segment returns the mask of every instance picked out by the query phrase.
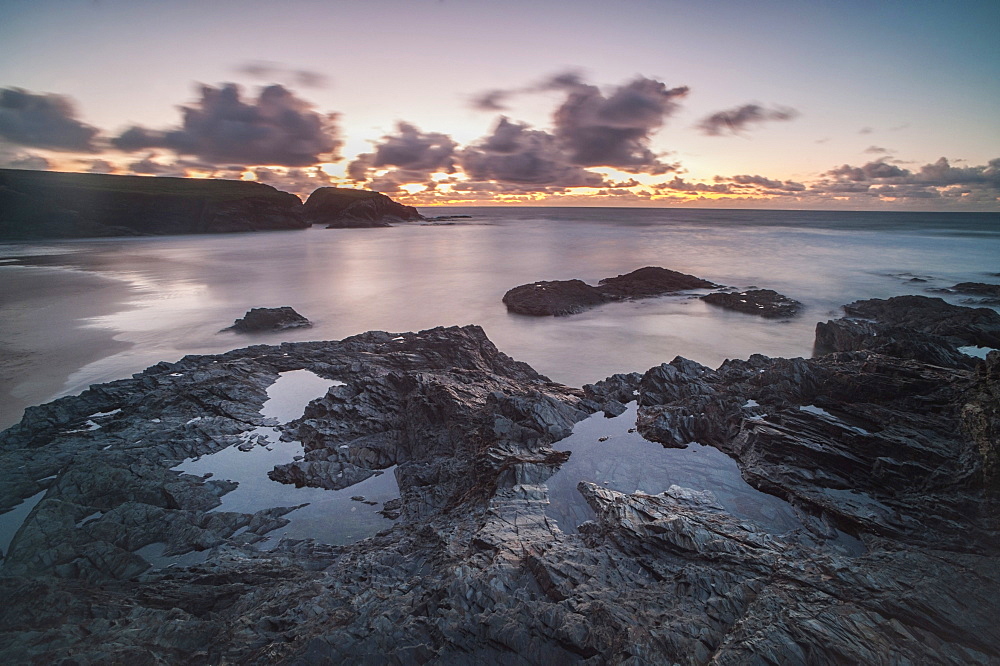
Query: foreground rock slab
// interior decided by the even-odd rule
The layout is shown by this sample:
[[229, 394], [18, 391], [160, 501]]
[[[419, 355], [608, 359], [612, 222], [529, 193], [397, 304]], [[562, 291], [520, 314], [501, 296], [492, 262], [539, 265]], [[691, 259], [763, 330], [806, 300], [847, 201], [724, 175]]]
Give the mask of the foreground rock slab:
[[[1000, 555], [997, 501], [1000, 352], [967, 368], [950, 368], [867, 349], [806, 360], [753, 357], [711, 369], [680, 357], [646, 372], [616, 375], [580, 390], [558, 385], [498, 351], [477, 326], [400, 334], [372, 332], [334, 342], [261, 345], [214, 356], [190, 357], [29, 410], [22, 423], [0, 434], [0, 507], [45, 493], [14, 539], [0, 574], [0, 656], [8, 663], [387, 663], [588, 664], [905, 663], [992, 664], [1000, 662]], [[394, 464], [401, 497], [384, 505], [387, 529], [345, 547], [286, 539], [267, 552], [253, 546], [289, 513], [225, 514], [210, 510], [230, 488], [224, 481], [172, 472], [178, 460], [228, 447], [257, 422], [266, 389], [279, 372], [303, 368], [339, 382], [284, 429], [306, 444], [294, 481], [324, 487], [346, 469], [382, 470]], [[731, 454], [752, 486], [787, 500], [801, 517], [802, 528], [776, 535], [724, 511], [709, 489], [671, 488], [660, 494], [615, 492], [584, 479], [577, 488], [594, 515], [570, 535], [546, 515], [548, 479], [571, 455], [551, 448], [577, 421], [599, 410], [615, 413], [632, 399], [639, 402], [638, 428], [647, 438], [672, 447], [699, 441]], [[204, 561], [163, 569], [151, 568], [137, 550], [159, 540], [173, 553], [201, 553]], [[834, 544], [847, 538], [858, 544], [850, 553]]]

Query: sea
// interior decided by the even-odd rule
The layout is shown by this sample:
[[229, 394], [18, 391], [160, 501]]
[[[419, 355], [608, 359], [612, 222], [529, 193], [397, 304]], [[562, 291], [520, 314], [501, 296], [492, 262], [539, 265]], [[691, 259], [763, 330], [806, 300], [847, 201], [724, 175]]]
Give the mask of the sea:
[[[62, 350], [67, 376], [48, 398], [80, 392], [90, 385], [124, 377], [162, 360], [175, 361], [188, 354], [218, 353], [250, 344], [339, 339], [369, 330], [404, 332], [441, 326], [479, 324], [499, 349], [559, 382], [578, 387], [620, 372], [642, 371], [680, 356], [714, 367], [726, 359], [754, 355], [810, 357], [816, 323], [842, 316], [841, 305], [862, 299], [924, 293], [962, 305], [969, 296], [939, 291], [961, 282], [1000, 282], [1000, 214], [601, 208], [423, 208], [430, 221], [372, 229], [326, 229], [240, 234], [69, 240], [0, 244], [0, 286], [13, 277], [65, 275], [47, 295], [47, 327], [102, 334], [115, 344], [74, 364], [72, 346]], [[701, 291], [630, 302], [613, 302], [573, 316], [536, 318], [509, 313], [501, 301], [505, 292], [518, 285], [543, 280], [579, 279], [592, 283], [646, 266], [662, 266], [738, 289], [771, 288], [805, 305], [800, 315], [788, 321], [769, 320], [713, 307], [696, 298]], [[251, 308], [290, 306], [313, 322], [313, 328], [250, 336], [223, 330]], [[113, 281], [119, 289], [70, 291], [63, 301], [58, 289], [90, 275]], [[15, 391], [46, 363], [44, 358], [11, 367], [4, 378]]]

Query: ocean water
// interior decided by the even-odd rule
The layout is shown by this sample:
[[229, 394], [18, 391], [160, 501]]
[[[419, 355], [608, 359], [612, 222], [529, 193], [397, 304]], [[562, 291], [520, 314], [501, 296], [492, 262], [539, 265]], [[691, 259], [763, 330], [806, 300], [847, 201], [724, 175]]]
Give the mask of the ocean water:
[[[568, 208], [426, 209], [427, 215], [471, 214], [451, 224], [413, 225], [376, 229], [311, 230], [255, 234], [88, 240], [0, 245], [1, 274], [40, 265], [77, 274], [81, 271], [119, 280], [128, 290], [127, 302], [112, 313], [83, 318], [85, 326], [106, 330], [120, 345], [115, 352], [74, 370], [60, 393], [74, 393], [91, 384], [126, 376], [160, 360], [175, 360], [189, 353], [215, 353], [248, 344], [286, 340], [336, 339], [373, 329], [401, 332], [443, 325], [480, 324], [500, 349], [558, 381], [573, 385], [596, 381], [615, 372], [641, 371], [681, 355], [714, 367], [728, 357], [742, 358], [757, 352], [775, 356], [810, 356], [815, 323], [839, 316], [839, 306], [857, 299], [915, 293], [964, 281], [1000, 281], [987, 274], [1000, 272], [1000, 214], [962, 214]], [[578, 278], [590, 282], [650, 265], [662, 266], [731, 286], [772, 288], [805, 304], [805, 311], [793, 321], [777, 322], [725, 311], [684, 295], [608, 305], [572, 317], [532, 318], [508, 313], [500, 300], [509, 288], [532, 281]], [[290, 305], [315, 323], [312, 329], [253, 337], [221, 331], [250, 308]], [[94, 302], [95, 313], [108, 305]]]
[[[500, 349], [559, 382], [577, 386], [620, 372], [642, 371], [680, 355], [714, 367], [727, 358], [811, 355], [815, 323], [838, 317], [841, 305], [859, 299], [923, 293], [964, 281], [1000, 282], [1000, 214], [964, 214], [545, 208], [451, 209], [425, 210], [427, 215], [470, 215], [468, 219], [376, 229], [310, 230], [253, 234], [81, 240], [0, 245], [0, 284], [33, 289], [31, 297], [45, 304], [43, 336], [81, 326], [107, 342], [90, 344], [90, 356], [74, 362], [72, 347], [62, 353], [68, 379], [49, 396], [73, 394], [93, 384], [127, 376], [161, 360], [174, 361], [187, 354], [217, 353], [250, 344], [341, 338], [372, 329], [401, 332], [446, 325], [480, 324]], [[778, 499], [762, 497], [740, 481], [734, 464], [716, 452], [693, 448], [678, 454], [624, 435], [601, 443], [582, 424], [581, 435], [566, 443], [574, 457], [552, 481], [552, 515], [569, 532], [588, 515], [574, 488], [581, 478], [626, 491], [662, 492], [674, 483], [714, 492], [728, 509], [777, 533], [794, 526], [794, 519]], [[689, 294], [610, 304], [570, 317], [534, 318], [508, 313], [500, 299], [509, 288], [533, 281], [579, 278], [591, 283], [645, 266], [661, 266], [741, 289], [753, 286], [774, 289], [805, 304], [802, 314], [789, 321], [768, 320], [711, 307]], [[291, 306], [314, 322], [313, 328], [251, 336], [221, 331], [251, 307]], [[30, 358], [7, 366], [1, 379], [15, 395], [20, 382], [29, 383], [46, 360]], [[318, 535], [326, 516], [308, 509], [284, 531], [290, 536]], [[248, 460], [226, 451], [212, 470], [205, 457], [191, 467], [233, 477]], [[387, 483], [371, 492], [382, 502], [393, 493], [391, 471], [371, 483]], [[612, 464], [624, 454], [645, 462], [636, 470]], [[337, 496], [337, 502], [367, 514], [375, 511]], [[275, 505], [298, 505], [292, 495], [271, 500]], [[361, 531], [379, 529], [388, 522], [380, 517]], [[106, 279], [99, 288], [89, 286], [95, 275]], [[961, 304], [963, 295], [945, 295], [946, 300]], [[19, 321], [31, 323], [33, 313], [26, 310]], [[325, 498], [310, 496], [306, 501], [320, 505]], [[6, 330], [0, 320], [0, 346]]]

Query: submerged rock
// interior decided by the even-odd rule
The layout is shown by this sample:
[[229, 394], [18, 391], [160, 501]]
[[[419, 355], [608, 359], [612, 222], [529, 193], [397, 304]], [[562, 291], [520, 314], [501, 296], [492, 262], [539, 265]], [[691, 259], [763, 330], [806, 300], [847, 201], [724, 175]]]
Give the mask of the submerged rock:
[[775, 291], [767, 289], [758, 289], [739, 292], [716, 292], [699, 297], [706, 303], [748, 314], [758, 315], [767, 318], [788, 318], [797, 315], [802, 304]]
[[648, 298], [698, 288], [713, 288], [719, 286], [706, 280], [660, 267], [645, 267], [624, 275], [602, 279], [596, 288], [579, 280], [546, 281], [517, 286], [506, 292], [502, 300], [510, 312], [535, 316], [559, 316], [579, 313], [594, 306], [613, 301]]
[[[556, 384], [498, 351], [477, 326], [396, 335], [375, 331], [339, 341], [258, 346], [214, 356], [188, 357], [27, 411], [23, 422], [0, 434], [0, 506], [9, 507], [43, 490], [46, 494], [15, 537], [0, 575], [0, 656], [10, 663], [183, 662], [218, 663], [468, 663], [996, 663], [1000, 658], [1000, 554], [996, 487], [1000, 352], [970, 370], [940, 366], [869, 350], [836, 353], [810, 360], [754, 357], [712, 369], [681, 358], [639, 374], [620, 374], [578, 390]], [[286, 468], [290, 481], [322, 486], [346, 468], [375, 473], [394, 465], [400, 496], [383, 504], [387, 530], [342, 547], [286, 539], [267, 552], [251, 547], [286, 517], [287, 508], [249, 514], [211, 511], [232, 484], [171, 471], [178, 461], [231, 446], [261, 419], [259, 409], [277, 373], [301, 368], [341, 381], [283, 430], [305, 443], [305, 458]], [[749, 484], [789, 501], [802, 517], [803, 528], [778, 535], [726, 512], [709, 489], [672, 487], [660, 494], [616, 492], [585, 480], [578, 488], [595, 516], [570, 535], [546, 515], [548, 478], [571, 454], [551, 448], [580, 419], [600, 408], [612, 413], [631, 400], [639, 400], [639, 431], [670, 447], [701, 441], [733, 456]], [[166, 569], [150, 567], [142, 548], [161, 542], [168, 553], [201, 553], [205, 561]], [[860, 540], [852, 555], [830, 544], [840, 529]], [[615, 438], [602, 444], [613, 461]]]
[[285, 306], [276, 308], [253, 308], [246, 313], [243, 318], [236, 320], [233, 326], [223, 330], [231, 330], [242, 333], [270, 332], [296, 328], [309, 327], [313, 325], [309, 320], [298, 313], [292, 307]]

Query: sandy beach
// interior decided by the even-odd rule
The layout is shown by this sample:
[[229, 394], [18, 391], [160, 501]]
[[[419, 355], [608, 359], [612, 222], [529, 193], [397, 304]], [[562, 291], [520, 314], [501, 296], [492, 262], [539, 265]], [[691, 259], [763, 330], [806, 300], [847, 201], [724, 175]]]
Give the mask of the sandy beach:
[[43, 403], [62, 394], [67, 378], [85, 365], [128, 348], [131, 344], [115, 340], [113, 331], [93, 326], [91, 318], [126, 310], [134, 289], [126, 282], [70, 268], [0, 263], [0, 367], [0, 430], [19, 421], [26, 407]]

